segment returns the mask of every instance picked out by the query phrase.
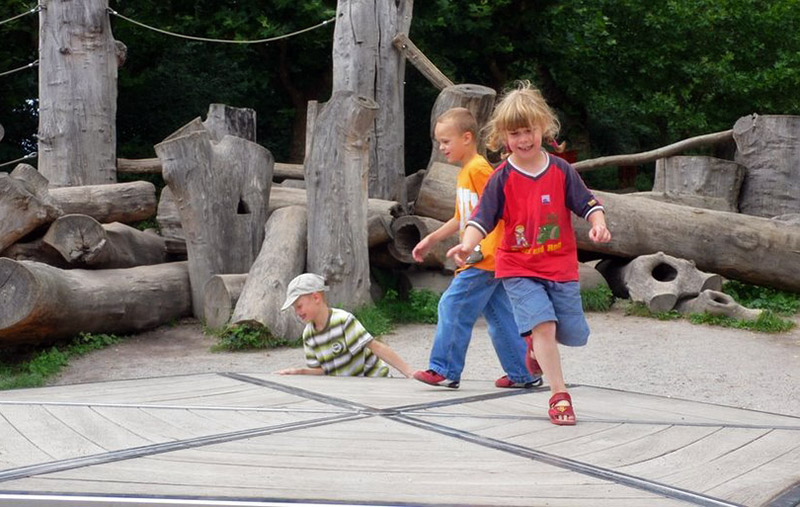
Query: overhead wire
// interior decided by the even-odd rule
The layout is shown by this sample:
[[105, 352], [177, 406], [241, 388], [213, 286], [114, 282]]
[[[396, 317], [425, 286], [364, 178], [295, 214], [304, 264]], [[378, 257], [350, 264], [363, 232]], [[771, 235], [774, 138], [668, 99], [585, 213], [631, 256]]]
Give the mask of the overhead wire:
[[17, 15], [12, 17], [5, 20], [0, 21], [0, 25], [2, 25], [20, 18], [25, 16], [31, 14], [38, 12], [44, 8], [40, 5], [37, 5], [37, 6], [30, 10]]
[[253, 44], [266, 43], [288, 38], [322, 27], [335, 20], [335, 17], [323, 21], [315, 25], [282, 35], [268, 38], [253, 40], [233, 40], [209, 38], [182, 34], [173, 32], [148, 25], [125, 16], [108, 7], [107, 11], [118, 17], [141, 27], [167, 35], [197, 41], [219, 43], [242, 44]]
[[17, 159], [4, 163], [0, 163], [0, 167], [2, 167], [14, 164], [28, 159], [37, 157], [39, 153], [35, 152], [34, 152]]
[[30, 68], [37, 66], [38, 66], [39, 62], [39, 60], [35, 60], [35, 61], [23, 66], [0, 73], [0, 77], [2, 77], [8, 75]]

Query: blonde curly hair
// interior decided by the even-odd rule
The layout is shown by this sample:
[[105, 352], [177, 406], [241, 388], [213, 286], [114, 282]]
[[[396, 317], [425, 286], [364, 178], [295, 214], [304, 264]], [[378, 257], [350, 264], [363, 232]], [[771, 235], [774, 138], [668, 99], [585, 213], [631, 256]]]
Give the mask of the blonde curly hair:
[[514, 89], [506, 92], [496, 106], [491, 118], [485, 128], [487, 147], [493, 151], [500, 151], [505, 150], [507, 132], [522, 128], [541, 127], [543, 140], [547, 142], [554, 140], [560, 128], [560, 123], [556, 115], [546, 102], [540, 91], [532, 86], [529, 81], [517, 81]]

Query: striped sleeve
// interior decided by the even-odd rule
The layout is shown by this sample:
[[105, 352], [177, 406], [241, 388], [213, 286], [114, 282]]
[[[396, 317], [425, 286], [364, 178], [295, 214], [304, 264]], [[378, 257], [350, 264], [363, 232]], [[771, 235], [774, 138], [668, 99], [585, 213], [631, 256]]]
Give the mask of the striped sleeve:
[[353, 315], [348, 313], [347, 318], [344, 324], [344, 331], [347, 347], [351, 354], [355, 356], [365, 348], [369, 342], [373, 341], [373, 337]]
[[306, 362], [306, 365], [310, 368], [318, 368], [322, 366], [315, 354], [314, 350], [309, 343], [309, 339], [311, 335], [310, 328], [308, 325], [304, 328], [303, 335], [303, 344]]

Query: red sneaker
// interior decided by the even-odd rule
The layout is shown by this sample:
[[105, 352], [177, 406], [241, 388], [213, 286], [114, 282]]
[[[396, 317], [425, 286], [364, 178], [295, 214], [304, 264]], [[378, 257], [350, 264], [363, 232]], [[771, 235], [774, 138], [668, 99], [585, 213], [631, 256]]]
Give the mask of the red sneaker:
[[542, 385], [542, 377], [534, 377], [534, 380], [530, 382], [512, 382], [506, 374], [495, 381], [495, 386], [499, 388], [530, 388], [537, 387]]
[[461, 382], [448, 379], [434, 371], [429, 369], [425, 371], [417, 371], [413, 374], [413, 378], [426, 384], [446, 387], [454, 389], [458, 388]]

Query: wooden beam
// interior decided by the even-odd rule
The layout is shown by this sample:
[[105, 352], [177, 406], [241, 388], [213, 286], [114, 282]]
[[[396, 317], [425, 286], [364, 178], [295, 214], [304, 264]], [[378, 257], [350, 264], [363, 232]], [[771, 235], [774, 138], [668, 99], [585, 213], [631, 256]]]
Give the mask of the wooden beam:
[[432, 63], [416, 45], [403, 33], [398, 33], [393, 40], [394, 45], [408, 61], [412, 63], [434, 86], [441, 90], [455, 84]]
[[683, 140], [676, 143], [653, 150], [636, 154], [616, 155], [580, 161], [573, 164], [576, 170], [582, 172], [610, 166], [629, 165], [639, 165], [682, 153], [688, 150], [729, 141], [733, 139], [733, 130], [729, 130], [721, 132], [714, 133], [695, 137]]
[[136, 159], [117, 158], [117, 173], [150, 174], [162, 174], [162, 169], [161, 163], [158, 158]]

